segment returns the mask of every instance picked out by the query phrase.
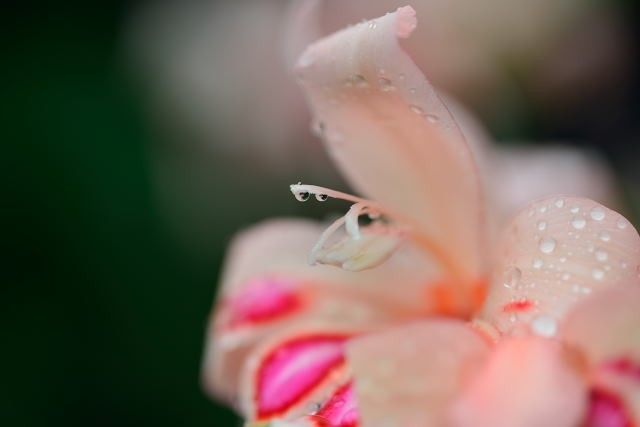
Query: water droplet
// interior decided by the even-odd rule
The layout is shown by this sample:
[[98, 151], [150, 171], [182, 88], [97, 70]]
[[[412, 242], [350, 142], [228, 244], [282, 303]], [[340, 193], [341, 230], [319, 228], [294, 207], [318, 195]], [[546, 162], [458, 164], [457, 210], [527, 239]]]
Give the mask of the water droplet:
[[382, 91], [387, 92], [391, 91], [395, 89], [391, 80], [387, 78], [383, 77], [378, 78], [378, 83]]
[[377, 23], [374, 21], [370, 21], [368, 25], [368, 28], [371, 29], [375, 29], [377, 27]]
[[605, 273], [603, 270], [599, 269], [593, 269], [592, 273], [592, 277], [596, 280], [602, 280], [604, 277]]
[[598, 236], [600, 239], [601, 240], [606, 242], [610, 241], [611, 237], [609, 233], [610, 232], [605, 231], [601, 231]]
[[368, 82], [364, 76], [359, 74], [353, 74], [348, 80], [347, 78], [346, 85], [349, 86], [353, 86], [361, 88], [365, 88], [368, 87]]
[[428, 122], [432, 123], [436, 123], [439, 121], [439, 117], [436, 115], [432, 114], [428, 114], [425, 116]]
[[424, 115], [424, 111], [421, 107], [412, 104], [411, 106], [410, 104], [410, 109], [415, 113], [420, 115]]
[[539, 221], [537, 224], [537, 228], [539, 231], [543, 231], [545, 230], [547, 226], [547, 222], [545, 221]]
[[591, 209], [590, 214], [590, 215], [593, 220], [600, 221], [604, 219], [605, 217], [605, 213], [604, 209], [598, 206]]
[[572, 206], [574, 207], [571, 207], [570, 212], [576, 214], [580, 211], [580, 207], [576, 206]]
[[565, 203], [564, 199], [557, 199], [555, 202], [555, 206], [558, 208], [562, 208], [563, 207]]
[[535, 258], [532, 263], [532, 267], [535, 269], [540, 269], [543, 267], [544, 263], [542, 259], [538, 258]]
[[540, 241], [539, 246], [540, 251], [546, 254], [549, 254], [553, 252], [556, 246], [556, 240], [552, 238], [545, 238]]
[[510, 289], [517, 289], [521, 279], [522, 273], [520, 269], [516, 267], [512, 267], [508, 269], [505, 275], [505, 279], [504, 286]]
[[583, 217], [579, 217], [577, 216], [572, 219], [571, 224], [575, 229], [583, 229], [586, 225], [586, 221]]
[[556, 320], [548, 315], [540, 315], [533, 320], [531, 324], [532, 329], [535, 334], [544, 337], [552, 337], [556, 334], [557, 328]]
[[628, 223], [627, 222], [625, 219], [621, 218], [617, 220], [617, 227], [620, 229], [624, 229], [626, 228]]
[[542, 206], [538, 208], [538, 211], [541, 213], [545, 213], [547, 211], [547, 207], [546, 206]]
[[316, 200], [323, 202], [327, 200], [328, 199], [328, 195], [324, 194], [315, 194]]
[[608, 258], [608, 253], [605, 251], [600, 249], [595, 252], [595, 256], [598, 261], [603, 262], [607, 260]]
[[326, 127], [325, 123], [321, 120], [317, 120], [312, 123], [312, 125], [311, 129], [313, 134], [318, 137], [323, 137], [326, 129]]
[[303, 202], [307, 201], [310, 197], [310, 193], [308, 192], [299, 192], [295, 194], [295, 197], [298, 201]]

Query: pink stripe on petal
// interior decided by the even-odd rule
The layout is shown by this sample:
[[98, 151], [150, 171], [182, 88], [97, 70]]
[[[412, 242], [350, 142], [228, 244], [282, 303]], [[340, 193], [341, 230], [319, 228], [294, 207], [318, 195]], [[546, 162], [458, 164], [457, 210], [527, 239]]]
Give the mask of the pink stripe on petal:
[[342, 365], [344, 361], [344, 344], [349, 335], [324, 335], [318, 334], [295, 338], [282, 344], [270, 352], [263, 361], [257, 372], [256, 409], [258, 418], [262, 419], [272, 417], [285, 412], [302, 399], [318, 385], [336, 368]]
[[257, 323], [272, 320], [297, 311], [301, 308], [302, 302], [300, 297], [294, 290], [293, 283], [285, 280], [271, 279], [261, 279], [252, 281], [238, 293], [230, 298], [226, 302], [229, 312], [229, 318], [228, 323], [229, 327], [235, 327]]
[[629, 417], [625, 408], [621, 400], [613, 394], [599, 389], [595, 389], [590, 392], [589, 406], [587, 419], [583, 427], [633, 427], [633, 422]]
[[317, 417], [326, 420], [328, 424], [334, 427], [354, 427], [358, 426], [358, 414], [357, 405], [353, 388], [351, 383], [347, 383], [338, 389], [333, 395], [315, 415]]

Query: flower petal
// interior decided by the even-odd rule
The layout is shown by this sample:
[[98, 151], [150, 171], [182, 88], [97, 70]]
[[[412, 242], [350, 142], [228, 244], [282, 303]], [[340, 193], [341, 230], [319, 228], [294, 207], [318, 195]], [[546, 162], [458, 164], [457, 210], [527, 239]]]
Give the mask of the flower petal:
[[308, 266], [306, 254], [322, 230], [321, 225], [306, 220], [273, 220], [254, 227], [240, 234], [231, 245], [221, 281], [221, 287], [207, 335], [207, 344], [203, 361], [203, 383], [211, 394], [234, 403], [237, 399], [239, 373], [252, 349], [266, 337], [303, 319], [313, 319], [330, 321], [345, 325], [383, 323], [428, 313], [438, 309], [437, 301], [429, 297], [429, 291], [439, 284], [432, 281], [436, 271], [425, 261], [422, 253], [408, 246], [401, 248], [382, 266], [358, 274], [328, 266]]
[[585, 412], [586, 400], [585, 385], [565, 357], [562, 346], [554, 341], [535, 338], [515, 338], [502, 341], [496, 348], [487, 362], [452, 407], [451, 413], [452, 427], [538, 427], [542, 426], [565, 427], [576, 427]]
[[308, 414], [312, 405], [325, 399], [341, 386], [348, 377], [345, 361], [345, 345], [349, 339], [365, 330], [361, 328], [351, 328], [326, 322], [322, 323], [306, 323], [281, 332], [258, 346], [249, 358], [243, 370], [240, 397], [241, 412], [250, 420], [268, 420], [274, 418], [292, 419]]
[[442, 319], [424, 322], [396, 328], [383, 333], [358, 338], [348, 344], [347, 357], [354, 374], [356, 394], [362, 425], [367, 427], [388, 426], [436, 426], [445, 425], [446, 408], [448, 403], [459, 390], [463, 381], [481, 365], [488, 352], [488, 344], [467, 325], [459, 321]]
[[[561, 330], [564, 341], [585, 353], [591, 365], [595, 366], [606, 364], [613, 370], [623, 371], [625, 366], [621, 361], [627, 360], [630, 366], [636, 365], [637, 373], [631, 375], [637, 377], [640, 385], [640, 282], [633, 282], [629, 285], [596, 293], [579, 304], [575, 308], [567, 317]], [[632, 373], [634, 369], [626, 369]], [[617, 362], [614, 366], [610, 364]]]
[[298, 61], [297, 72], [311, 107], [316, 126], [341, 170], [354, 186], [368, 197], [403, 215], [413, 229], [430, 242], [430, 250], [459, 277], [475, 280], [484, 272], [480, 249], [484, 229], [482, 225], [480, 185], [471, 153], [456, 123], [425, 77], [399, 45], [399, 39], [407, 38], [416, 26], [415, 11], [410, 7], [404, 7], [383, 17], [351, 27], [319, 41], [308, 48]]
[[491, 159], [491, 166], [488, 179], [492, 197], [497, 209], [497, 214], [502, 221], [508, 220], [531, 201], [558, 194], [568, 194], [592, 199], [607, 206], [616, 207], [619, 203], [612, 174], [604, 161], [592, 153], [566, 147], [557, 146], [546, 148], [523, 147], [513, 148], [497, 148]]
[[555, 197], [541, 200], [532, 204], [516, 216], [504, 235], [498, 252], [492, 283], [481, 317], [505, 333], [531, 328], [534, 332], [547, 336], [555, 335], [558, 322], [573, 304], [592, 292], [614, 286], [618, 283], [636, 277], [636, 269], [640, 260], [640, 238], [632, 225], [619, 214], [591, 200], [571, 197]]

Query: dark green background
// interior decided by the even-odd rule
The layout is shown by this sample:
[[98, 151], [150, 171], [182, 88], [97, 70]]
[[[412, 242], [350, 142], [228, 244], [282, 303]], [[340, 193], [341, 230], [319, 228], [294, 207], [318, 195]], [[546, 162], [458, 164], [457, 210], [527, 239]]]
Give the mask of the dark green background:
[[[205, 322], [212, 301], [220, 261], [230, 234], [248, 222], [281, 211], [271, 206], [225, 222], [212, 218], [218, 238], [203, 256], [191, 256], [180, 246], [162, 218], [155, 200], [147, 149], [154, 143], [140, 88], [122, 60], [121, 30], [130, 2], [91, 2], [69, 1], [61, 2], [3, 2], [1, 52], [2, 121], [0, 167], [2, 172], [3, 259], [0, 316], [1, 331], [0, 426], [175, 426], [236, 425], [235, 417], [227, 410], [206, 398], [199, 387], [199, 368]], [[595, 125], [592, 119], [598, 108], [588, 107], [558, 124], [532, 108], [519, 136], [580, 138], [597, 147], [616, 166], [632, 200], [638, 189], [638, 81], [636, 77], [626, 97], [618, 101], [614, 113]], [[233, 211], [233, 200], [219, 200], [226, 212]], [[634, 2], [625, 2], [630, 12]]]

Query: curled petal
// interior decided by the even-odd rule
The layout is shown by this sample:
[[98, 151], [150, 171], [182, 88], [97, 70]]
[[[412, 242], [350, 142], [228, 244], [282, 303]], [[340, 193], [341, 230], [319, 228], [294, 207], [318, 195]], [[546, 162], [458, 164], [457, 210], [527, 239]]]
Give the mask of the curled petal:
[[348, 360], [353, 371], [356, 396], [362, 425], [369, 427], [390, 426], [435, 426], [446, 425], [447, 405], [460, 390], [461, 385], [479, 368], [489, 351], [488, 344], [470, 328], [460, 321], [450, 320], [434, 320], [400, 327], [381, 333], [355, 339], [348, 346]]
[[481, 317], [492, 323], [503, 333], [531, 330], [543, 336], [554, 336], [557, 331], [558, 323], [572, 306], [592, 292], [616, 286], [620, 283], [635, 278], [640, 260], [640, 239], [634, 227], [621, 215], [591, 200], [572, 197], [552, 197], [535, 202], [516, 216], [507, 229], [496, 254], [496, 266], [486, 302]]
[[477, 374], [451, 408], [451, 427], [538, 427], [543, 426], [566, 427], [576, 427], [584, 415], [586, 404], [586, 392], [584, 383], [572, 366], [568, 362], [559, 343], [537, 337], [508, 339], [499, 343], [486, 364]]
[[471, 153], [456, 123], [425, 77], [399, 45], [399, 40], [409, 37], [417, 23], [414, 10], [410, 7], [403, 7], [378, 19], [361, 23], [319, 41], [308, 48], [298, 61], [297, 72], [312, 110], [316, 127], [341, 170], [353, 185], [368, 197], [401, 214], [406, 224], [420, 236], [416, 239], [453, 274], [461, 278], [475, 280], [483, 273], [480, 248], [483, 237], [480, 185]]

